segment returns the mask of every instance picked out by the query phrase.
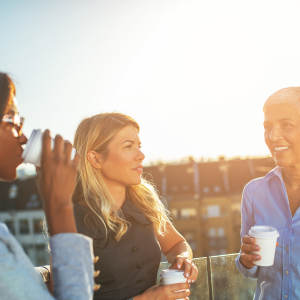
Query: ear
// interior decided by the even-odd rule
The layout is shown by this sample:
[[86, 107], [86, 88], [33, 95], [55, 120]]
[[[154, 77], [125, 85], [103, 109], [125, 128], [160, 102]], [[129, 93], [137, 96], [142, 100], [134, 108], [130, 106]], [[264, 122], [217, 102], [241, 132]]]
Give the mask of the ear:
[[87, 154], [87, 158], [90, 163], [94, 168], [99, 170], [100, 169], [101, 169], [102, 162], [101, 157], [102, 156], [98, 153], [94, 151], [89, 151]]

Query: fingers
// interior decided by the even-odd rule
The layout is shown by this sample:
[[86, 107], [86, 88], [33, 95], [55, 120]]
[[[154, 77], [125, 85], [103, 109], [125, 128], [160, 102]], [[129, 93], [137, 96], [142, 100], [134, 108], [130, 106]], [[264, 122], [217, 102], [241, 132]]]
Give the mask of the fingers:
[[195, 267], [194, 263], [191, 263], [192, 268], [191, 269], [190, 275], [188, 279], [188, 283], [193, 282], [191, 283], [195, 282], [195, 281], [197, 278], [198, 274], [198, 270], [196, 266]]
[[64, 142], [63, 138], [59, 135], [56, 135], [54, 141], [54, 146], [53, 150], [54, 154], [58, 156], [62, 156], [64, 151]]
[[52, 151], [51, 148], [51, 139], [50, 132], [47, 128], [47, 131], [46, 129], [43, 135], [42, 146], [42, 161], [44, 157], [49, 155], [49, 153], [50, 155]]
[[94, 264], [98, 262], [99, 258], [99, 256], [95, 256], [94, 259]]
[[251, 253], [252, 251], [256, 251], [260, 250], [260, 247], [258, 245], [250, 244], [244, 244], [244, 242], [241, 246], [241, 248], [242, 252]]
[[[169, 290], [169, 291], [173, 292], [181, 290], [185, 290], [189, 289], [190, 285], [186, 282], [184, 283], [180, 283], [172, 284], [165, 286], [163, 286]], [[177, 299], [181, 298], [179, 297], [175, 298]]]
[[246, 235], [242, 237], [242, 239], [243, 243], [250, 244], [254, 244], [255, 243], [255, 239], [253, 237]]
[[250, 254], [242, 253], [242, 259], [250, 262], [257, 261], [261, 259], [260, 255]]
[[95, 284], [93, 290], [94, 292], [100, 289], [101, 285], [99, 284]]
[[279, 245], [278, 241], [277, 243], [276, 241], [276, 247], [280, 246]]
[[98, 277], [100, 273], [100, 270], [96, 270], [98, 271], [94, 271], [94, 278]]
[[189, 297], [191, 293], [189, 289], [188, 289], [184, 291], [178, 291], [174, 293], [174, 297], [173, 295], [172, 298], [169, 299], [180, 299], [184, 298]]
[[174, 266], [175, 270], [176, 268], [181, 269], [182, 266], [184, 262], [184, 258], [182, 257], [177, 257], [176, 260], [176, 264]]
[[64, 141], [64, 147], [65, 161], [69, 163], [71, 161], [72, 145], [69, 141]]
[[73, 158], [73, 163], [76, 168], [77, 170], [78, 168], [81, 156], [77, 153], [76, 152], [74, 159]]
[[189, 260], [185, 259], [183, 264], [184, 270], [184, 276], [187, 278], [191, 277], [190, 276], [191, 271], [192, 267], [191, 262]]

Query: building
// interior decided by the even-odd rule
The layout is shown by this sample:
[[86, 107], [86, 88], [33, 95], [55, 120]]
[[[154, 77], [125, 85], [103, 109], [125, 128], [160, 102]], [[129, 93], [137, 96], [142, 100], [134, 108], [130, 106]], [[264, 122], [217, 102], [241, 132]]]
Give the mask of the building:
[[38, 193], [35, 181], [35, 178], [31, 177], [30, 178], [22, 177], [12, 182], [6, 182], [0, 181], [0, 222], [6, 223], [6, 225], [19, 242], [35, 266], [37, 266], [49, 264], [48, 241], [48, 237], [42, 231], [44, 215], [42, 208], [42, 203]]
[[166, 205], [171, 214], [172, 221], [179, 232], [184, 236], [191, 246], [195, 257], [218, 255], [238, 252], [240, 248], [240, 238], [241, 216], [240, 209], [242, 192], [244, 187], [250, 180], [263, 176], [275, 167], [274, 161], [271, 157], [263, 158], [225, 160], [225, 158], [221, 157], [218, 161], [196, 162], [192, 159], [185, 163], [171, 164], [161, 164], [144, 167], [145, 177], [148, 181], [152, 181], [155, 185], [159, 193], [166, 201]]

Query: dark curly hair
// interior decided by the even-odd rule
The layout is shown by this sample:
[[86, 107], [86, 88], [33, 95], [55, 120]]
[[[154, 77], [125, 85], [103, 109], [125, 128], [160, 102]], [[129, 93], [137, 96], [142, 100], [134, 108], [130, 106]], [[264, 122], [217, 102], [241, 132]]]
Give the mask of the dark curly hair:
[[13, 82], [9, 76], [5, 73], [1, 73], [0, 71], [0, 123], [1, 123], [3, 115], [4, 115], [6, 107], [12, 100], [12, 95], [15, 95], [16, 91], [15, 90], [15, 86]]

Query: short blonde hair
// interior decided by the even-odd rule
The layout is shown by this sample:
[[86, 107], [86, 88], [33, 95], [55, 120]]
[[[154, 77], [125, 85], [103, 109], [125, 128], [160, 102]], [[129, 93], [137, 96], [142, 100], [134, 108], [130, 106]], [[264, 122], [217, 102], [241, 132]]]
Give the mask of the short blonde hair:
[[278, 104], [284, 104], [289, 105], [295, 108], [296, 108], [300, 115], [300, 87], [288, 87], [279, 90], [271, 95], [266, 101], [263, 108], [263, 112], [265, 113], [267, 107]]

